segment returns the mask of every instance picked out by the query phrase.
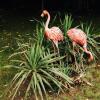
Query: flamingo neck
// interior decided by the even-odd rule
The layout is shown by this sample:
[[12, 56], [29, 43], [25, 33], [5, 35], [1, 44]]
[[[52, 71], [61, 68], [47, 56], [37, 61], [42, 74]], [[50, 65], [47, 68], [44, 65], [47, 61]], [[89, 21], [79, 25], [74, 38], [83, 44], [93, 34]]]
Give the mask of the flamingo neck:
[[89, 56], [88, 62], [91, 62], [93, 60], [93, 56], [91, 52], [89, 51], [85, 51]]
[[90, 63], [93, 59], [93, 56], [91, 52], [87, 51], [90, 53], [88, 53], [90, 56], [88, 60]]
[[50, 15], [51, 14], [47, 13], [47, 20], [45, 24], [45, 29], [47, 29], [50, 21]]

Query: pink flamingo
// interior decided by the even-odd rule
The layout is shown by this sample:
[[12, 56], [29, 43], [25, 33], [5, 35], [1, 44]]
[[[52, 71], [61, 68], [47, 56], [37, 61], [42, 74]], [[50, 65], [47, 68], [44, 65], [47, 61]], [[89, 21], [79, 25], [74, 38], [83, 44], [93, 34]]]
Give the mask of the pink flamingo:
[[67, 32], [68, 37], [72, 40], [73, 46], [73, 47], [77, 44], [81, 46], [83, 48], [84, 52], [86, 52], [89, 56], [88, 62], [92, 61], [93, 60], [93, 56], [91, 52], [87, 50], [87, 37], [85, 33], [80, 29], [76, 28], [71, 28], [73, 29], [69, 29]]
[[49, 28], [48, 27], [50, 20], [50, 15], [48, 11], [47, 10], [43, 10], [42, 15], [41, 13], [41, 17], [47, 16], [47, 20], [45, 24], [45, 34], [46, 38], [52, 42], [54, 48], [54, 52], [55, 52], [55, 48], [56, 46], [57, 50], [59, 54], [58, 42], [60, 41], [64, 41], [62, 40], [64, 39], [62, 31], [57, 27], [56, 26]]

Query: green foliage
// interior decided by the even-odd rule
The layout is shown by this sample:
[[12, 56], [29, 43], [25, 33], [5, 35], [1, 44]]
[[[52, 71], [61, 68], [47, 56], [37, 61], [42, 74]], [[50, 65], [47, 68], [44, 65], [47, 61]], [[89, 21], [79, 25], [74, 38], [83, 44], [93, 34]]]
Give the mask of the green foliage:
[[[47, 97], [48, 91], [53, 91], [51, 92], [58, 91], [56, 92], [60, 91], [64, 92], [65, 87], [67, 90], [69, 85], [69, 88], [72, 83], [73, 85], [73, 81], [71, 77], [76, 76], [71, 73], [74, 72], [79, 73], [77, 74], [84, 73], [86, 70], [86, 65], [85, 67], [86, 61], [85, 54], [80, 46], [76, 46], [74, 52], [75, 52], [75, 56], [74, 56], [72, 44], [71, 40], [68, 38], [67, 34], [67, 30], [71, 28], [73, 24], [73, 20], [71, 16], [65, 15], [64, 20], [62, 20], [60, 19], [61, 30], [62, 29], [64, 33], [64, 41], [59, 43], [59, 45], [60, 55], [53, 53], [54, 52], [51, 45], [51, 41], [46, 40], [43, 33], [44, 33], [43, 24], [44, 23], [37, 24], [34, 32], [34, 36], [32, 37], [29, 36], [29, 40], [27, 37], [27, 41], [29, 42], [25, 42], [25, 40], [21, 38], [18, 38], [17, 40], [17, 44], [15, 52], [9, 56], [10, 64], [12, 65], [8, 65], [3, 68], [15, 68], [17, 71], [14, 77], [8, 86], [9, 87], [7, 91], [5, 96], [8, 97], [7, 99], [13, 100], [19, 96], [23, 97], [24, 99], [31, 98], [34, 94], [34, 96], [36, 100], [40, 99], [43, 100], [44, 98], [48, 99]], [[93, 34], [93, 32], [91, 24], [90, 25], [86, 25], [82, 23], [81, 22], [80, 28], [87, 34], [88, 44], [88, 48], [93, 54], [95, 58], [98, 58], [96, 54], [100, 52], [99, 43], [94, 39], [97, 38], [97, 35]], [[57, 17], [55, 17], [52, 22], [53, 23], [55, 22], [56, 18]], [[21, 93], [22, 91], [22, 95]]]
[[[60, 51], [61, 55], [66, 55], [66, 59], [65, 57], [64, 61], [68, 67], [69, 66], [72, 67], [73, 70], [75, 71], [75, 70], [79, 73], [83, 70], [84, 70], [83, 66], [84, 56], [83, 58], [83, 53], [81, 47], [77, 46], [76, 48], [73, 48], [76, 49], [76, 51], [74, 50], [73, 52], [73, 49], [72, 43], [68, 36], [67, 37], [67, 32], [71, 27], [72, 29], [73, 23], [74, 22], [71, 15], [69, 16], [70, 15], [65, 15], [63, 22], [61, 19], [60, 22], [61, 23], [64, 34], [64, 40], [60, 46], [59, 49], [60, 47]], [[75, 51], [75, 56], [74, 57], [74, 53]]]
[[[19, 49], [18, 47], [19, 52], [13, 54], [8, 58], [11, 59], [11, 58], [14, 59], [10, 61], [12, 61], [14, 65], [9, 66], [5, 66], [9, 68], [10, 67], [17, 68], [19, 70], [18, 73], [16, 73], [12, 81], [11, 80], [10, 88], [7, 90], [11, 89], [10, 98], [12, 98], [12, 100], [15, 98], [22, 85], [23, 84], [27, 82], [28, 82], [28, 84], [25, 88], [25, 92], [23, 97], [26, 98], [27, 98], [29, 91], [32, 90], [32, 92], [35, 96], [36, 100], [38, 99], [38, 96], [43, 100], [44, 96], [46, 96], [46, 91], [47, 91], [46, 87], [49, 87], [49, 89], [53, 90], [53, 88], [54, 84], [59, 89], [62, 91], [63, 91], [63, 87], [67, 88], [65, 84], [65, 83], [67, 84], [72, 83], [72, 79], [60, 69], [60, 65], [56, 62], [58, 61], [64, 58], [65, 57], [58, 57], [57, 54], [52, 53], [52, 55], [49, 50], [46, 53], [44, 47], [42, 47], [38, 44], [37, 43], [31, 46], [27, 45], [29, 44], [24, 44], [18, 43], [19, 47]], [[17, 59], [16, 57], [17, 55]], [[18, 59], [19, 58], [21, 59]], [[52, 85], [53, 83], [53, 86]]]
[[[68, 38], [67, 33], [68, 29], [72, 28], [74, 20], [73, 22], [73, 20], [71, 16], [65, 15], [65, 17], [63, 21], [61, 19], [60, 21], [63, 28], [63, 30], [65, 38], [63, 42], [62, 43], [59, 48], [60, 48], [61, 55], [66, 55], [66, 57], [64, 61], [64, 63], [65, 61], [68, 67], [68, 65], [72, 66], [74, 70], [79, 73], [85, 71], [86, 69], [84, 65], [87, 63], [86, 59], [87, 59], [86, 55], [87, 56], [83, 51], [81, 47], [77, 45], [74, 49], [74, 50], [73, 52], [73, 48], [71, 40]], [[100, 44], [97, 40], [96, 42], [96, 38], [99, 38], [100, 36], [96, 34], [94, 34], [94, 29], [93, 31], [94, 27], [93, 29], [91, 22], [90, 24], [83, 24], [81, 21], [80, 25], [75, 26], [76, 28], [80, 28], [81, 29], [86, 33], [88, 42], [88, 46], [87, 46], [89, 51], [91, 51], [94, 57], [94, 62], [98, 59], [100, 58], [96, 55], [100, 55], [100, 48], [99, 46]], [[74, 60], [74, 64], [71, 65], [71, 64], [69, 64], [69, 62], [71, 63], [72, 62], [73, 64], [73, 60]], [[75, 57], [74, 55], [75, 52]]]
[[60, 18], [60, 23], [62, 27], [64, 34], [65, 37], [66, 35], [67, 30], [71, 28], [73, 21], [72, 17], [70, 16], [72, 15], [68, 16], [70, 15], [65, 15], [64, 20], [61, 20]]
[[99, 35], [95, 34], [93, 31], [94, 27], [93, 29], [91, 22], [88, 26], [88, 24], [86, 25], [82, 23], [81, 22], [81, 27], [84, 32], [86, 33], [88, 42], [88, 48], [92, 53], [94, 57], [94, 60], [100, 58], [96, 55], [99, 54], [100, 50], [99, 43], [100, 45], [99, 41], [98, 43], [95, 38], [99, 38]]

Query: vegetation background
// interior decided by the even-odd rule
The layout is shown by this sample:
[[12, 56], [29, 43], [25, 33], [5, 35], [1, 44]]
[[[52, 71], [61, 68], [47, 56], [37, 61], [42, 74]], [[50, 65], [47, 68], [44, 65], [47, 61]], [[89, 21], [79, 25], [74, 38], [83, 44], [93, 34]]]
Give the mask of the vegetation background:
[[[44, 99], [44, 94], [48, 99], [53, 100], [57, 99], [64, 100], [83, 100], [87, 99], [92, 100], [100, 100], [100, 72], [99, 74], [100, 68], [100, 27], [100, 14], [99, 5], [98, 1], [94, 0], [83, 0], [85, 1], [80, 0], [74, 1], [76, 0], [64, 0], [60, 1], [56, 0], [30, 0], [1, 0], [0, 3], [0, 81], [0, 100], [6, 100], [12, 97], [12, 100], [19, 100], [23, 98], [29, 100], [33, 99], [34, 97], [31, 93], [35, 93], [35, 99], [39, 97]], [[71, 58], [73, 54], [72, 51], [72, 46], [71, 42], [67, 36], [66, 33], [67, 30], [72, 27], [76, 27], [76, 26], [83, 29], [87, 33], [88, 39], [88, 47], [92, 52], [95, 58], [94, 62], [89, 64], [85, 61], [87, 60], [86, 55], [82, 51], [79, 46], [79, 52], [76, 57], [78, 65], [75, 68], [75, 64], [71, 63]], [[43, 23], [46, 21], [40, 17], [41, 13], [43, 9], [47, 9], [51, 14], [51, 18], [50, 27], [55, 25], [60, 27], [64, 33], [65, 39], [64, 43], [59, 44], [60, 49], [61, 57], [58, 57], [55, 53], [54, 55], [51, 47], [51, 43], [45, 39], [43, 33], [44, 32]], [[82, 73], [83, 76], [79, 83], [75, 83], [73, 87], [70, 77], [73, 71], [77, 73], [79, 77]], [[70, 84], [73, 88], [67, 88], [67, 92], [63, 93], [59, 93], [59, 90], [63, 90], [62, 86], [66, 87], [65, 84]], [[50, 88], [50, 84], [54, 89], [52, 92], [46, 87], [44, 88], [45, 82]], [[49, 73], [47, 74], [44, 71], [44, 76], [41, 77], [44, 82], [42, 82], [40, 77], [43, 73], [43, 71], [41, 75], [41, 69]], [[30, 80], [30, 72], [32, 76], [36, 70], [35, 77], [32, 79], [33, 83]], [[83, 82], [84, 79], [94, 85], [92, 87], [89, 85]], [[11, 91], [7, 91], [10, 86], [14, 88], [10, 88]], [[35, 92], [29, 87], [33, 86], [33, 90], [37, 90]], [[25, 85], [27, 89], [23, 88], [22, 84]], [[41, 59], [43, 60], [38, 63], [36, 62]], [[5, 97], [6, 92], [10, 96], [6, 95], [7, 99]], [[63, 59], [65, 54], [68, 56]], [[29, 82], [25, 81], [28, 77]], [[59, 65], [59, 60], [61, 61], [61, 65]], [[22, 83], [24, 82], [24, 80], [27, 84]], [[36, 60], [32, 59], [36, 57]], [[47, 77], [44, 77], [45, 73]], [[35, 82], [37, 78], [38, 82]], [[41, 62], [45, 59], [43, 63]], [[46, 88], [47, 94], [45, 91]], [[47, 81], [43, 80], [46, 79]], [[38, 56], [43, 55], [44, 56]]]

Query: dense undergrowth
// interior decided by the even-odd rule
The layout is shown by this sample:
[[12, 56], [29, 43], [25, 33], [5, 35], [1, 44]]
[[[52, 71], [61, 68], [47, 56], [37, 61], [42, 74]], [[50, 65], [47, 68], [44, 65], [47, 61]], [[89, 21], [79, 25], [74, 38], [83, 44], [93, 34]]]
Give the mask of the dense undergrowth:
[[[50, 93], [49, 92], [58, 94], [70, 91], [72, 88], [76, 87], [76, 83], [80, 86], [79, 84], [85, 83], [87, 86], [90, 85], [88, 78], [89, 75], [87, 74], [89, 70], [88, 67], [89, 67], [89, 63], [87, 61], [87, 56], [83, 51], [81, 47], [77, 46], [75, 48], [75, 58], [73, 54], [72, 42], [71, 41], [66, 34], [67, 30], [73, 27], [77, 27], [82, 29], [87, 35], [88, 43], [88, 49], [93, 53], [94, 59], [94, 64], [99, 59], [98, 57], [100, 49], [99, 46], [99, 42], [95, 39], [99, 37], [99, 35], [93, 34], [93, 31], [92, 24], [88, 24], [82, 23], [79, 25], [74, 26], [74, 22], [71, 16], [65, 15], [64, 20], [59, 19], [59, 22], [57, 23], [63, 32], [64, 37], [64, 41], [59, 43], [60, 56], [59, 54], [54, 53], [51, 41], [46, 40], [43, 33], [44, 33], [44, 29], [43, 24], [41, 21], [39, 24], [38, 22], [34, 31], [34, 36], [28, 36], [27, 38], [17, 37], [16, 40], [14, 49], [7, 47], [3, 48], [1, 52], [0, 53], [4, 54], [4, 58], [0, 57], [7, 63], [2, 62], [1, 61], [0, 66], [3, 66], [1, 70], [11, 70], [7, 73], [12, 76], [7, 79], [4, 83], [1, 84], [5, 84], [3, 88], [1, 89], [4, 89], [4, 93], [1, 93], [1, 98], [3, 98], [9, 100], [17, 100], [22, 98], [25, 100], [31, 99], [32, 98], [38, 100], [38, 99], [43, 100], [45, 99], [43, 98], [49, 99], [48, 94]], [[5, 53], [8, 48], [12, 53], [11, 55], [10, 53], [8, 58], [5, 57]], [[56, 16], [52, 22], [51, 22], [50, 26], [52, 26], [56, 21]], [[64, 99], [67, 99], [66, 95]], [[4, 75], [3, 78], [7, 77]], [[79, 95], [79, 100], [81, 100]], [[6, 72], [4, 71], [3, 75], [5, 73]], [[83, 75], [82, 76], [82, 77], [79, 76]]]

